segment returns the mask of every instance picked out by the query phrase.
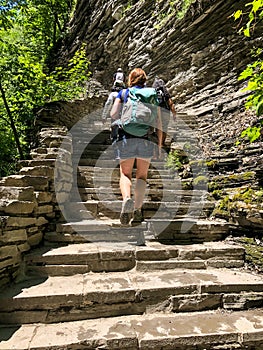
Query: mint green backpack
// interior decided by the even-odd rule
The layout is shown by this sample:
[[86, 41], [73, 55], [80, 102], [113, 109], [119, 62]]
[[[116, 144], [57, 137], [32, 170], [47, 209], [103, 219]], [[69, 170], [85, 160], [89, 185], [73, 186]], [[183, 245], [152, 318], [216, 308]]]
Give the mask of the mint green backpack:
[[123, 96], [124, 103], [121, 115], [121, 124], [124, 131], [132, 135], [140, 137], [147, 135], [150, 129], [154, 128], [156, 126], [157, 112], [158, 100], [157, 93], [155, 89], [150, 87], [140, 88], [133, 87], [123, 91], [124, 98]]

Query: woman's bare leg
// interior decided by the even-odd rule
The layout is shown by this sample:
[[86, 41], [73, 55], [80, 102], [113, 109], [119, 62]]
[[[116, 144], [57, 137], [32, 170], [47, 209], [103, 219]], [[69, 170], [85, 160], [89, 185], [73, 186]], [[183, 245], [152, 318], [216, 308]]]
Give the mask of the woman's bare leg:
[[137, 168], [136, 173], [136, 181], [134, 193], [134, 208], [139, 210], [142, 206], [144, 199], [147, 182], [146, 182], [150, 163], [150, 159], [145, 159], [137, 158], [136, 161]]
[[120, 163], [120, 187], [123, 199], [122, 207], [120, 215], [120, 223], [127, 226], [132, 218], [134, 209], [134, 203], [131, 197], [132, 176], [132, 172], [135, 159], [131, 157], [131, 159], [122, 160]]
[[120, 163], [120, 189], [122, 194], [122, 198], [124, 199], [128, 197], [131, 197], [132, 175], [132, 172], [135, 160], [134, 158], [129, 158], [131, 159], [121, 160]]

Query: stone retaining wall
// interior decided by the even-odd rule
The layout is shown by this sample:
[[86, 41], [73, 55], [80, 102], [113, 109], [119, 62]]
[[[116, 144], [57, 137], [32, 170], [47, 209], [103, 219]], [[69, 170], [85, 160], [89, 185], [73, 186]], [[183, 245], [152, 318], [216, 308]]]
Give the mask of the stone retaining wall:
[[[51, 231], [55, 229], [55, 222], [62, 219], [58, 204], [67, 201], [72, 184], [72, 162], [71, 158], [72, 148], [72, 140], [65, 127], [56, 127], [43, 129], [39, 133], [39, 147], [32, 150], [31, 155], [32, 159], [21, 162], [21, 168], [18, 174], [9, 176], [4, 178], [0, 181], [0, 288], [4, 287], [14, 280], [20, 277], [23, 272], [23, 254], [42, 242], [44, 231]], [[56, 177], [56, 187], [54, 180]]]

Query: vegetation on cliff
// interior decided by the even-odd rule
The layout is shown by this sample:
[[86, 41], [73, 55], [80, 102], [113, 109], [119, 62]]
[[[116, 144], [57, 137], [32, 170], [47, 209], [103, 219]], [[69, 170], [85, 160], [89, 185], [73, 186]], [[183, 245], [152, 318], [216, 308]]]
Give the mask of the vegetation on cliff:
[[[253, 109], [259, 118], [263, 113], [263, 57], [262, 59], [263, 51], [263, 47], [255, 47], [252, 53], [252, 61], [240, 75], [238, 80], [248, 80], [247, 86], [243, 91], [250, 91], [251, 93], [248, 98], [245, 107]], [[248, 10], [245, 12], [241, 10], [236, 11], [233, 15], [235, 20], [239, 21], [238, 28], [240, 33], [249, 38], [257, 28], [257, 25], [263, 20], [263, 0], [254, 0], [247, 3], [246, 6]], [[250, 142], [256, 141], [261, 136], [262, 130], [262, 120], [260, 120], [258, 125], [249, 127], [242, 133], [241, 137], [245, 137], [247, 136]]]
[[57, 1], [37, 1], [33, 0], [27, 1], [21, 0], [15, 2], [5, 1], [0, 8], [0, 125], [1, 144], [0, 149], [0, 177], [13, 172], [17, 159], [24, 159], [30, 147], [28, 136], [34, 124], [35, 111], [48, 101], [69, 100], [77, 97], [84, 92], [85, 83], [89, 74], [88, 69], [88, 62], [85, 56], [85, 51], [83, 47], [75, 53], [74, 57], [69, 61], [67, 67], [57, 67], [51, 72], [48, 67], [48, 61], [56, 44], [65, 33], [70, 16], [74, 7], [74, 1], [67, 1], [63, 0]]

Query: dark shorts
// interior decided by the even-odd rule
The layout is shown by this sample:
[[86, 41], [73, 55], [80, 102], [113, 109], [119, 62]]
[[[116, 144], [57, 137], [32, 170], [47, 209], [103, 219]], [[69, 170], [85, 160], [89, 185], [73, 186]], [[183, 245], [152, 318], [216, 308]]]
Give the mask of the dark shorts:
[[119, 155], [120, 159], [138, 158], [147, 159], [152, 158], [154, 150], [154, 143], [146, 138], [136, 137], [123, 134], [117, 144], [117, 146], [119, 151]]
[[168, 127], [170, 119], [170, 111], [167, 110], [163, 108], [161, 110], [162, 126], [162, 131], [165, 133], [167, 133], [168, 129]]

